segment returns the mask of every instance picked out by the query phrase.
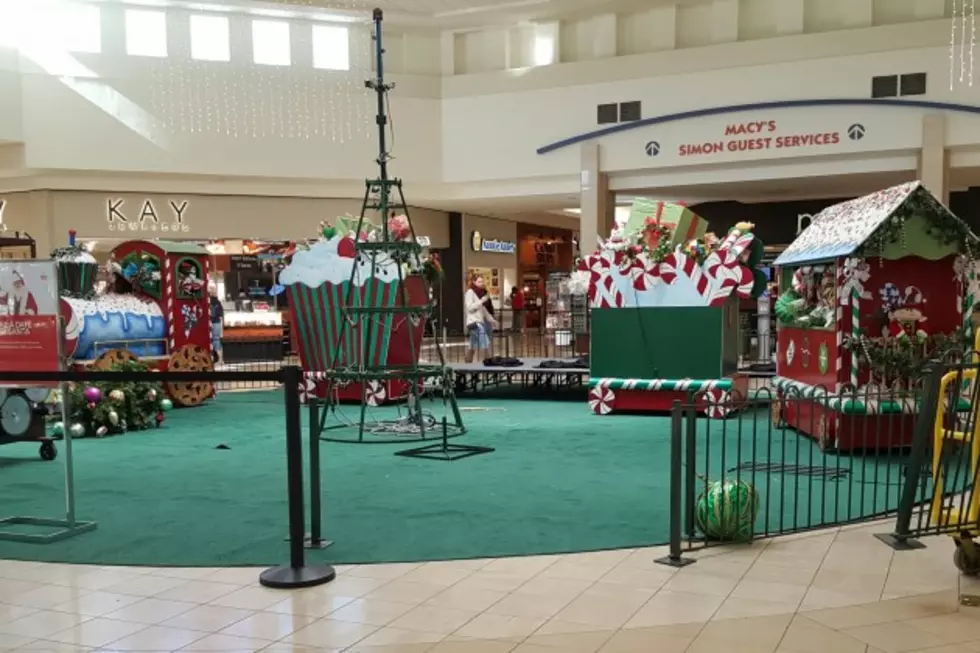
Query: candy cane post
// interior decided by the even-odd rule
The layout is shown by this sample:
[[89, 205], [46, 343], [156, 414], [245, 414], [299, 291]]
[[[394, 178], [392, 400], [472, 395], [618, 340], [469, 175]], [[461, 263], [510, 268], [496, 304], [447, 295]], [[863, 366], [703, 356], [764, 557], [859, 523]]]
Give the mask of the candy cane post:
[[859, 292], [856, 288], [852, 290], [851, 301], [851, 336], [852, 340], [851, 353], [851, 371], [850, 376], [851, 382], [855, 390], [859, 387], [859, 360], [860, 324], [860, 313], [859, 306], [861, 297]]
[[[204, 282], [206, 291], [210, 292], [209, 283], [210, 285], [210, 256], [204, 258]], [[210, 317], [210, 310], [207, 322], [208, 326], [208, 336], [209, 348], [213, 346], [213, 326]], [[214, 354], [212, 350], [212, 358]]]
[[[176, 348], [175, 326], [173, 283], [166, 283], [166, 304], [168, 327], [168, 351], [172, 352]], [[170, 269], [171, 265], [169, 257], [167, 257], [164, 264], [166, 278], [170, 278]]]
[[[846, 296], [842, 294], [836, 303], [835, 314], [836, 333], [835, 390], [838, 394], [846, 381], [846, 378], [843, 374], [843, 333], [841, 326], [843, 323], [843, 306], [847, 303]], [[845, 277], [845, 267], [841, 264], [837, 264], [837, 286], [840, 290], [844, 287]]]

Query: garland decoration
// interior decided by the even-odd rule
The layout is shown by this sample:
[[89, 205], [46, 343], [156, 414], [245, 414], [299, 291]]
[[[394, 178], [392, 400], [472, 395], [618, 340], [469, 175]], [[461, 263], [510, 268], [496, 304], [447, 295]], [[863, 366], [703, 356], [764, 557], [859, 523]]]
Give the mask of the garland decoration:
[[885, 337], [869, 337], [864, 330], [855, 336], [845, 339], [843, 346], [846, 351], [857, 352], [860, 366], [868, 370], [870, 384], [895, 391], [902, 391], [916, 386], [926, 375], [928, 366], [937, 360], [960, 361], [964, 352], [972, 351], [972, 343], [965, 328], [949, 334], [930, 334], [922, 340]]
[[890, 245], [898, 243], [906, 250], [906, 223], [915, 216], [927, 217], [926, 234], [945, 246], [952, 246], [970, 260], [974, 260], [979, 248], [977, 238], [966, 224], [954, 215], [925, 189], [921, 185], [902, 202], [859, 249], [855, 255], [865, 258], [882, 255]]
[[[82, 425], [85, 435], [98, 437], [161, 426], [164, 420], [164, 413], [173, 404], [164, 395], [162, 384], [124, 381], [110, 381], [87, 384], [74, 384], [70, 385], [71, 401], [71, 423]], [[136, 360], [118, 363], [112, 367], [111, 371], [124, 372], [145, 372], [151, 370], [148, 364]]]
[[160, 296], [162, 286], [161, 278], [160, 263], [156, 256], [142, 251], [134, 251], [126, 255], [118, 264], [122, 276], [137, 290], [156, 297]]

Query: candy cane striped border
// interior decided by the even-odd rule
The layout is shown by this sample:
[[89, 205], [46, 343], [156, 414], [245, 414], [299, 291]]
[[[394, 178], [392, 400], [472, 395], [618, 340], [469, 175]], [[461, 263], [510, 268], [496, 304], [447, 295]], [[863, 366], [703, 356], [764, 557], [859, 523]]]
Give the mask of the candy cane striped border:
[[661, 391], [685, 391], [696, 392], [713, 389], [728, 390], [732, 389], [732, 379], [699, 380], [695, 379], [633, 379], [611, 378], [589, 378], [589, 388], [600, 388], [614, 390]]

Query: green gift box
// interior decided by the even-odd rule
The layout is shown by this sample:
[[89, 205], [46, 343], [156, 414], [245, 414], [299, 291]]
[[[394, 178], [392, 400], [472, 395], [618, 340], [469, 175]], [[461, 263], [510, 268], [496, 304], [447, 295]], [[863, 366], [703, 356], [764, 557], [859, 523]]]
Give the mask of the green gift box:
[[630, 216], [625, 227], [625, 236], [629, 238], [641, 233], [649, 219], [669, 228], [671, 233], [671, 247], [673, 248], [690, 240], [703, 237], [707, 230], [708, 222], [683, 205], [640, 198], [633, 201]]

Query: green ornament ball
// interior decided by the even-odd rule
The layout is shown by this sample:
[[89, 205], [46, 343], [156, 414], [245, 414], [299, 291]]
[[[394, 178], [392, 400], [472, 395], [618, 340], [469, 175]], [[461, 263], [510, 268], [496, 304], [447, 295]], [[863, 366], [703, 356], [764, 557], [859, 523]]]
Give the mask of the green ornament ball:
[[165, 398], [160, 401], [160, 407], [162, 411], [170, 411], [173, 407], [173, 402], [169, 399]]
[[337, 233], [337, 228], [333, 226], [328, 225], [323, 228], [321, 233], [324, 238], [328, 240], [332, 239]]
[[58, 436], [63, 435], [64, 431], [64, 426], [63, 422], [58, 421], [53, 424], [51, 429], [52, 435]]
[[727, 480], [722, 482], [711, 482], [698, 499], [695, 512], [696, 526], [709, 538], [719, 540], [750, 540], [753, 534], [755, 521], [759, 511], [760, 500], [754, 486], [744, 481], [735, 481]]

